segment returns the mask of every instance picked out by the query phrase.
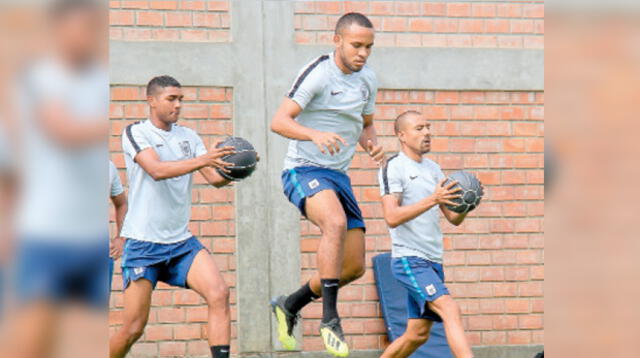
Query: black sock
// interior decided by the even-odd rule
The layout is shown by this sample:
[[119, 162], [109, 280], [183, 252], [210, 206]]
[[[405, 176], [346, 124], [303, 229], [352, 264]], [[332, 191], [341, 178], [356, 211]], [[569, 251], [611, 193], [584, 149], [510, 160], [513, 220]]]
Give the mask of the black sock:
[[210, 347], [212, 355], [213, 358], [229, 358], [230, 356], [230, 346], [228, 345], [219, 345], [217, 346], [212, 346]]
[[309, 281], [307, 283], [299, 288], [299, 289], [288, 296], [284, 304], [285, 307], [290, 313], [295, 314], [299, 312], [302, 308], [315, 299], [320, 298], [310, 288]]
[[322, 322], [327, 323], [334, 318], [338, 318], [337, 307], [337, 298], [339, 286], [339, 279], [321, 279], [322, 294], [323, 300], [323, 315]]

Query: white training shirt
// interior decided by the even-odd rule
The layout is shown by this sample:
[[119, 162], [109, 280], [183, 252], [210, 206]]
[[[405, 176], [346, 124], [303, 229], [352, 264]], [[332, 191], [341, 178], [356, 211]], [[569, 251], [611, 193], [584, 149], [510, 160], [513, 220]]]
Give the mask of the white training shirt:
[[170, 131], [165, 131], [154, 126], [149, 119], [126, 127], [122, 136], [122, 143], [125, 157], [129, 187], [128, 211], [123, 226], [121, 236], [138, 240], [159, 243], [174, 243], [187, 239], [192, 236], [188, 228], [191, 213], [192, 187], [192, 172], [178, 177], [155, 181], [134, 159], [139, 152], [148, 148], [154, 149], [162, 161], [174, 161], [190, 159], [205, 154], [207, 151], [200, 137], [192, 129], [174, 124]]
[[[396, 193], [401, 193], [401, 206], [411, 205], [433, 194], [437, 185], [445, 177], [439, 165], [430, 159], [423, 157], [421, 162], [416, 162], [401, 152], [389, 159], [387, 163], [379, 172], [379, 182], [381, 196]], [[417, 256], [438, 263], [442, 263], [443, 247], [443, 238], [440, 227], [440, 207], [436, 205], [415, 218], [394, 228], [389, 228], [392, 241], [392, 257], [398, 257]]]
[[108, 149], [106, 141], [80, 147], [67, 147], [51, 136], [44, 128], [39, 110], [49, 103], [56, 103], [64, 107], [75, 121], [86, 123], [106, 122], [108, 118], [109, 78], [108, 69], [98, 64], [74, 71], [66, 67], [54, 58], [37, 61], [28, 68], [22, 79], [20, 90], [21, 117], [20, 160], [17, 164], [21, 171], [21, 190], [17, 212], [17, 229], [22, 240], [56, 243], [82, 243], [103, 242], [108, 234], [107, 171]]
[[110, 196], [115, 197], [123, 193], [124, 191], [118, 172], [113, 162], [109, 159], [109, 173], [110, 181], [109, 179], [110, 192]]
[[377, 91], [377, 81], [374, 73], [366, 64], [360, 71], [349, 74], [344, 74], [336, 64], [333, 53], [319, 57], [307, 65], [301, 70], [289, 91], [287, 96], [296, 102], [303, 110], [296, 119], [302, 126], [322, 131], [336, 133], [346, 140], [348, 146], [344, 147], [340, 142], [341, 151], [333, 155], [329, 153], [323, 154], [312, 141], [290, 140], [288, 150], [284, 164], [284, 169], [289, 169], [301, 166], [315, 166], [328, 168], [346, 172], [355, 153], [357, 144], [363, 129], [363, 120], [362, 115], [374, 114]]

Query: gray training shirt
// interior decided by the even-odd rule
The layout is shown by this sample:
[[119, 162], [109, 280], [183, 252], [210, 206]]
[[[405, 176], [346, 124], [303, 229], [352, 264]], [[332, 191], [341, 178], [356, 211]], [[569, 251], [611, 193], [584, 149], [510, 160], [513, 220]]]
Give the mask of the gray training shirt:
[[[401, 152], [389, 159], [387, 165], [379, 170], [379, 180], [381, 196], [397, 193], [401, 195], [400, 205], [404, 206], [413, 204], [434, 193], [436, 186], [445, 177], [439, 165], [430, 159], [423, 157], [420, 163], [416, 162]], [[398, 257], [417, 256], [438, 263], [442, 263], [443, 245], [443, 238], [439, 224], [440, 214], [440, 209], [438, 204], [415, 218], [394, 228], [389, 228], [392, 241], [392, 257]]]
[[333, 155], [329, 153], [323, 154], [312, 141], [291, 140], [285, 160], [284, 169], [289, 169], [301, 166], [312, 166], [323, 167], [346, 172], [355, 153], [357, 144], [363, 129], [363, 120], [362, 115], [374, 114], [377, 91], [377, 81], [374, 73], [366, 64], [361, 71], [348, 74], [343, 73], [336, 64], [333, 53], [319, 57], [304, 67], [297, 77], [287, 95], [304, 109], [296, 119], [302, 126], [322, 131], [336, 133], [346, 140], [347, 144], [346, 148], [340, 143], [341, 151]]

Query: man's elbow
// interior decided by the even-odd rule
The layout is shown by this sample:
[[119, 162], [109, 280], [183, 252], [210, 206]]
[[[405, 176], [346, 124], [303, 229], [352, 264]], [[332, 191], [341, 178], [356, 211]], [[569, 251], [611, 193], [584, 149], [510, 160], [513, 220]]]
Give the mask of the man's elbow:
[[278, 134], [280, 134], [281, 129], [279, 123], [275, 117], [271, 122], [270, 127], [271, 132]]
[[385, 216], [385, 221], [390, 228], [395, 228], [400, 225], [400, 222], [394, 218]]

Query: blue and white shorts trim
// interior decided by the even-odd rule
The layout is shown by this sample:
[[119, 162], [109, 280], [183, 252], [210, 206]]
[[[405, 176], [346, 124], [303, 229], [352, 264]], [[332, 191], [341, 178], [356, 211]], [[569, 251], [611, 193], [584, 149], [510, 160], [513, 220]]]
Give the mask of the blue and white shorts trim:
[[394, 277], [407, 289], [408, 295], [408, 318], [413, 319], [419, 318], [426, 319], [438, 322], [442, 322], [441, 317], [429, 308], [428, 303], [434, 301], [441, 296], [450, 294], [444, 283], [444, 272], [441, 264], [430, 261], [417, 257], [401, 257], [399, 258], [393, 258], [391, 262], [391, 267]]

